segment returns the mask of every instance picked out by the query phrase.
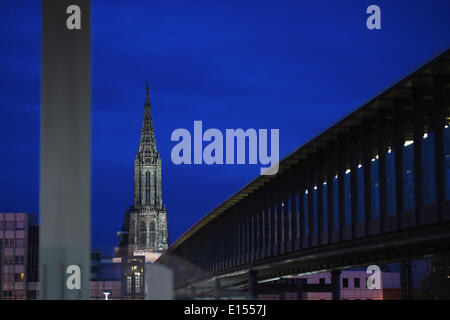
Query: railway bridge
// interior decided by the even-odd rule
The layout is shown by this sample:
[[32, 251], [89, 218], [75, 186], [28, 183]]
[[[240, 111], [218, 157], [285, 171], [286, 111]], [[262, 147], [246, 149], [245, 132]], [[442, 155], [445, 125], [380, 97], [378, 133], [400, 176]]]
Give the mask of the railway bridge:
[[174, 270], [176, 295], [180, 297], [232, 295], [239, 287], [251, 298], [256, 297], [258, 289], [265, 281], [282, 278], [286, 276], [328, 271], [335, 275], [343, 268], [373, 264], [407, 261], [447, 253], [450, 249], [450, 109], [450, 50], [447, 50], [368, 102], [280, 161], [278, 174], [271, 176], [259, 176], [208, 213], [172, 244], [156, 263], [165, 265]]

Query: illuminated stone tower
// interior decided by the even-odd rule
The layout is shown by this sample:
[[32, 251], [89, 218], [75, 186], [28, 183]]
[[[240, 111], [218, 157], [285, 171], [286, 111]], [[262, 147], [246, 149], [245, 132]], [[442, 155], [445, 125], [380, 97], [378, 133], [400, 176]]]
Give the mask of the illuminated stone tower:
[[157, 151], [151, 114], [151, 104], [149, 98], [149, 89], [147, 82], [146, 93], [146, 99], [144, 107], [144, 115], [138, 152], [135, 159], [134, 170], [134, 198], [133, 205], [126, 212], [121, 232], [118, 233], [119, 237], [119, 246], [122, 252], [126, 247], [128, 255], [144, 255], [151, 260], [157, 257], [157, 253], [167, 248], [168, 244], [167, 212], [162, 202], [161, 163], [161, 159]]

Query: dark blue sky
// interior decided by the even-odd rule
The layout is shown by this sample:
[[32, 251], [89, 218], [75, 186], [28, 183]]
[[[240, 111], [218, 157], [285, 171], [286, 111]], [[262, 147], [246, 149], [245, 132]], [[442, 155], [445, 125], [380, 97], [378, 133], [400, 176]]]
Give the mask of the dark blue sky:
[[[93, 247], [110, 251], [116, 243], [116, 232], [120, 229], [125, 206], [132, 203], [133, 163], [137, 148], [144, 109], [145, 81], [150, 82], [152, 110], [157, 142], [163, 161], [163, 198], [169, 213], [169, 231], [171, 243], [195, 222], [227, 197], [258, 175], [260, 165], [210, 166], [176, 166], [171, 163], [170, 153], [174, 143], [170, 141], [171, 132], [177, 128], [193, 129], [193, 120], [202, 120], [204, 128], [280, 128], [280, 156], [286, 155], [449, 46], [450, 42], [449, 0], [417, 1], [282, 1], [190, 1], [120, 1], [92, 1], [92, 200]], [[32, 0], [26, 1], [0, 0], [0, 211], [15, 211], [38, 212], [39, 162], [40, 55], [40, 1]], [[366, 7], [372, 4], [380, 5], [382, 15], [382, 30], [370, 31], [365, 27]]]

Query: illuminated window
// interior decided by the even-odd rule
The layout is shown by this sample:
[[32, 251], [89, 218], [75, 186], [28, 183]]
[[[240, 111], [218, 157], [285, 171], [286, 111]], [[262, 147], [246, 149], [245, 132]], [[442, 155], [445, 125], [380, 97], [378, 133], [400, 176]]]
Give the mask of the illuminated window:
[[141, 278], [140, 276], [136, 276], [135, 279], [135, 284], [136, 292], [141, 292]]
[[15, 276], [15, 282], [23, 282], [24, 280], [24, 273], [16, 273]]
[[127, 276], [127, 293], [131, 293], [132, 291], [132, 280], [131, 276]]

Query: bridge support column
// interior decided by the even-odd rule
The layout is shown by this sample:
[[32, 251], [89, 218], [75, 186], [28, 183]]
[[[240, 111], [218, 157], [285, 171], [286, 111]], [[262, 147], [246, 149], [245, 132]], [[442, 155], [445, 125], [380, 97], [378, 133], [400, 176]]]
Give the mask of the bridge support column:
[[383, 233], [385, 229], [385, 222], [387, 214], [387, 184], [386, 161], [386, 154], [388, 145], [387, 128], [388, 130], [386, 123], [385, 123], [383, 114], [379, 113], [377, 119], [377, 137], [378, 143], [377, 145], [379, 157], [378, 164], [379, 193], [379, 204], [380, 208], [379, 219], [380, 222], [379, 227], [376, 231], [377, 232]]
[[421, 221], [421, 211], [423, 207], [424, 201], [423, 195], [424, 191], [423, 171], [422, 148], [422, 141], [424, 133], [424, 107], [420, 92], [419, 93], [416, 89], [413, 93], [413, 135], [414, 143], [413, 147], [414, 165], [414, 189], [415, 193], [414, 198], [414, 203], [416, 218], [416, 226], [420, 226], [423, 221]]
[[432, 122], [433, 130], [435, 133], [435, 146], [434, 153], [435, 161], [436, 195], [436, 206], [438, 222], [441, 222], [444, 216], [445, 202], [445, 197], [446, 189], [450, 186], [446, 186], [445, 175], [444, 148], [444, 140], [445, 112], [445, 105], [448, 104], [449, 97], [444, 90], [444, 79], [435, 76], [433, 80], [435, 83], [433, 108], [432, 111]]
[[404, 209], [404, 181], [403, 176], [404, 172], [403, 155], [403, 150], [405, 138], [404, 127], [404, 120], [403, 109], [404, 107], [401, 101], [394, 101], [394, 105], [396, 109], [396, 114], [394, 115], [393, 142], [393, 149], [395, 152], [395, 174], [396, 196], [396, 208], [397, 230], [400, 229], [403, 224], [403, 220], [402, 216]]
[[340, 294], [340, 278], [341, 270], [335, 270], [331, 271], [332, 292], [332, 299], [335, 300], [339, 300], [341, 299]]
[[251, 300], [257, 300], [257, 271], [255, 270], [250, 270], [248, 274], [249, 274], [248, 281], [248, 299]]
[[413, 293], [412, 272], [412, 265], [411, 261], [403, 261], [401, 264], [401, 283], [402, 295], [402, 299], [407, 300], [412, 300], [413, 298]]
[[303, 284], [306, 283], [306, 279], [301, 279], [303, 278], [299, 279], [298, 283], [297, 300], [302, 300], [304, 299]]
[[215, 281], [214, 292], [214, 296], [215, 300], [220, 300], [221, 290], [221, 282], [219, 278], [216, 278]]

